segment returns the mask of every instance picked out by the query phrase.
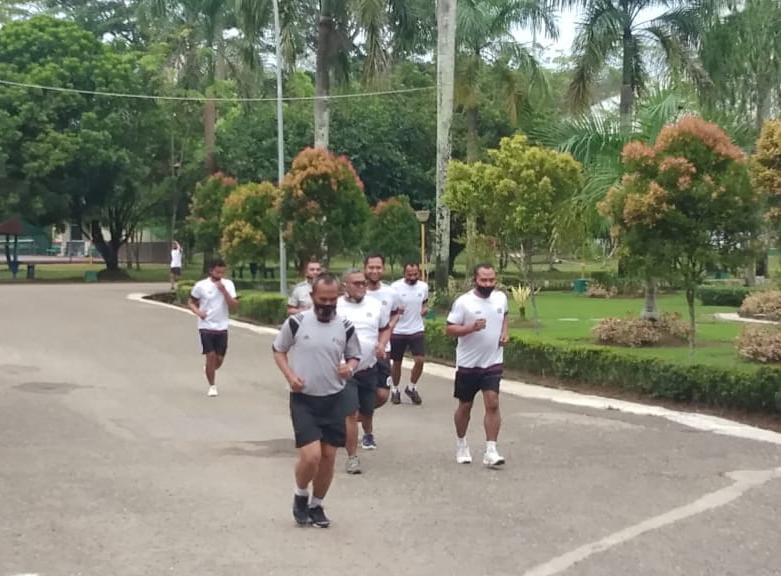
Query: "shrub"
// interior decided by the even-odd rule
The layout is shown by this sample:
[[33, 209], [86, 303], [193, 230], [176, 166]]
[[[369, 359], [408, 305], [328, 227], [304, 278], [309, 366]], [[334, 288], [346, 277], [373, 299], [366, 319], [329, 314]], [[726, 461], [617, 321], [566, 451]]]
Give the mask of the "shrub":
[[736, 347], [740, 355], [745, 358], [762, 363], [781, 362], [781, 329], [776, 327], [756, 326], [746, 326], [737, 341]]
[[[753, 372], [722, 369], [700, 364], [678, 365], [655, 358], [639, 357], [624, 349], [614, 349], [590, 345], [573, 346], [564, 343], [528, 340], [513, 334], [505, 349], [505, 365], [507, 369], [585, 383], [594, 386], [625, 390], [657, 398], [707, 404], [715, 407], [781, 413], [781, 370], [771, 367], [762, 367]], [[452, 363], [455, 358], [455, 339], [445, 336], [442, 322], [429, 322], [426, 330], [427, 348], [432, 356]]]
[[643, 292], [643, 283], [636, 278], [621, 276], [613, 272], [601, 271], [591, 272], [591, 278], [594, 284], [602, 287], [615, 295], [634, 295]]
[[596, 283], [588, 286], [586, 295], [590, 298], [605, 299], [613, 297], [617, 294], [616, 288], [608, 288], [601, 284]]
[[746, 297], [751, 293], [751, 289], [741, 286], [719, 286], [706, 285], [698, 287], [697, 296], [703, 306], [727, 306], [740, 307]]
[[239, 304], [238, 315], [245, 318], [253, 320], [260, 323], [276, 325], [283, 323], [287, 316], [287, 298], [277, 293], [250, 293], [240, 297]]
[[176, 301], [180, 304], [186, 305], [189, 299], [192, 290], [194, 286], [194, 283], [188, 282], [180, 282], [177, 284], [176, 295]]
[[739, 312], [740, 316], [747, 317], [759, 317], [774, 320], [781, 320], [781, 291], [775, 290], [757, 292], [746, 297], [741, 306]]
[[594, 327], [593, 334], [601, 344], [608, 344], [631, 347], [644, 347], [656, 345], [664, 340], [672, 340], [684, 342], [688, 339], [689, 329], [676, 314], [664, 314], [659, 320], [655, 321], [636, 317], [618, 318], [606, 318], [600, 321], [598, 325]]

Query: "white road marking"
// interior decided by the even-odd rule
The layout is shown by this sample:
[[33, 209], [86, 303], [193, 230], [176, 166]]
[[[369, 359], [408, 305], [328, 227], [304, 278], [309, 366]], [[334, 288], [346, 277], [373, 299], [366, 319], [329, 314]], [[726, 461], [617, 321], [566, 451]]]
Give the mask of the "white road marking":
[[[677, 411], [658, 406], [642, 404], [534, 385], [512, 380], [502, 380], [502, 391], [523, 398], [543, 400], [564, 405], [603, 410], [615, 410], [634, 415], [659, 417], [698, 430], [733, 437], [781, 445], [781, 433], [750, 426], [726, 419], [710, 415]], [[454, 368], [439, 364], [427, 363], [423, 371], [430, 375], [452, 380], [456, 374]], [[276, 335], [279, 330], [238, 321], [231, 319], [231, 325], [263, 335]], [[144, 294], [136, 294], [126, 296], [130, 300], [163, 307], [188, 314], [192, 314], [189, 310], [165, 303], [144, 299]], [[412, 366], [412, 361], [404, 361], [407, 368]]]
[[563, 572], [592, 556], [623, 544], [646, 533], [651, 532], [726, 505], [738, 499], [750, 490], [761, 486], [772, 480], [781, 478], [781, 467], [772, 470], [756, 471], [734, 471], [726, 475], [734, 481], [731, 485], [703, 496], [694, 502], [674, 509], [614, 533], [600, 540], [587, 544], [524, 572], [522, 576], [554, 576]]

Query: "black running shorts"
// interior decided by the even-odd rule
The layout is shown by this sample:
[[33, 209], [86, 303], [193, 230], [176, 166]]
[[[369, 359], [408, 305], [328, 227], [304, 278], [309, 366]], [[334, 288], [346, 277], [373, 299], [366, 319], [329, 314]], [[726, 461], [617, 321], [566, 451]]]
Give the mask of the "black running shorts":
[[336, 394], [325, 396], [315, 396], [298, 393], [290, 393], [290, 409], [295, 438], [296, 447], [300, 448], [314, 442], [320, 441], [335, 447], [345, 447], [346, 436], [345, 418], [347, 414], [346, 398], [344, 390]]
[[376, 393], [378, 377], [378, 372], [376, 366], [355, 373], [353, 377], [348, 380], [345, 392], [347, 396], [347, 401], [348, 413], [352, 414], [358, 411], [361, 415], [368, 416], [372, 416], [374, 412], [376, 400]]
[[377, 372], [377, 388], [391, 389], [388, 380], [391, 376], [391, 371], [390, 362], [387, 360], [378, 360], [376, 364]]
[[228, 331], [222, 331], [200, 330], [200, 336], [203, 352], [203, 354], [214, 353], [222, 357], [226, 356], [228, 345]]
[[393, 335], [391, 338], [391, 359], [398, 361], [402, 360], [408, 348], [413, 357], [421, 357], [425, 355], [425, 335], [423, 331], [419, 333], [410, 335]]
[[473, 402], [477, 393], [481, 391], [490, 391], [499, 392], [502, 375], [501, 369], [467, 369], [459, 368], [456, 373], [454, 392], [454, 397], [463, 402], [469, 403]]

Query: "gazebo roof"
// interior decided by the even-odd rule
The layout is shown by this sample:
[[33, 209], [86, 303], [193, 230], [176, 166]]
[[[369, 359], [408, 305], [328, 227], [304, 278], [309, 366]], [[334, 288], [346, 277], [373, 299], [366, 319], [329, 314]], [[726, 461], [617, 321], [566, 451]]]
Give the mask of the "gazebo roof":
[[23, 232], [23, 225], [21, 219], [18, 217], [13, 217], [0, 223], [0, 235], [22, 236]]

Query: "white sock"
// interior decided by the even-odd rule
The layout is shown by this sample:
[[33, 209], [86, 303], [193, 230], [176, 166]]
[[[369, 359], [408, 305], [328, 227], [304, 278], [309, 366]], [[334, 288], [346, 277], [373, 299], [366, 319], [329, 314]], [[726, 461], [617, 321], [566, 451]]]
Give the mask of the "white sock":
[[487, 441], [486, 444], [486, 452], [489, 453], [496, 453], [497, 451], [496, 442], [494, 441]]
[[411, 383], [408, 386], [409, 389], [412, 390], [416, 390], [416, 385], [417, 384], [409, 382]]
[[459, 448], [463, 448], [467, 447], [467, 442], [465, 437], [463, 438], [457, 438], [457, 445]]
[[395, 393], [399, 392], [399, 386], [395, 384], [393, 384], [392, 387], [392, 391]]
[[323, 500], [322, 498], [312, 497], [312, 498], [309, 505], [310, 509], [318, 506], [322, 506]]
[[301, 496], [308, 497], [309, 493], [308, 489], [304, 489], [298, 488], [296, 485], [295, 491], [295, 495], [297, 496]]

